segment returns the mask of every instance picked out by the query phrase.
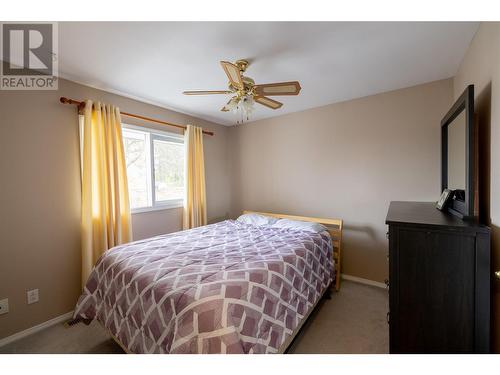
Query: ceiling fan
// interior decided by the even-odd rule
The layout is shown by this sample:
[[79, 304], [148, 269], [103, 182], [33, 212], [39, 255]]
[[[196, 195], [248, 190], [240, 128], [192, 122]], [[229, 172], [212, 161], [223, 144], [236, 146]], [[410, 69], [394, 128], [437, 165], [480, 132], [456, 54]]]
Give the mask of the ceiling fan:
[[301, 89], [301, 87], [298, 81], [283, 82], [263, 84], [256, 84], [253, 79], [243, 75], [250, 63], [246, 60], [237, 60], [234, 64], [226, 61], [220, 61], [221, 65], [229, 80], [229, 90], [199, 91], [184, 91], [183, 94], [188, 95], [234, 94], [230, 101], [220, 110], [225, 112], [229, 111], [240, 112], [247, 117], [252, 112], [254, 102], [258, 103], [274, 110], [278, 109], [284, 104], [268, 97], [268, 96], [291, 95], [298, 95]]

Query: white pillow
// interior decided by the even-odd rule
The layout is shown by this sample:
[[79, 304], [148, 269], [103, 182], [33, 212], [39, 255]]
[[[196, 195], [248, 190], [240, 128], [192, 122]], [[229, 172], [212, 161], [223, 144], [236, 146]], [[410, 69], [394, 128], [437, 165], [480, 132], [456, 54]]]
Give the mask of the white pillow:
[[319, 233], [328, 229], [325, 226], [321, 224], [313, 222], [309, 222], [294, 220], [285, 219], [281, 219], [276, 222], [272, 227], [279, 228], [297, 230], [314, 232]]
[[253, 213], [248, 213], [250, 214], [244, 214], [239, 217], [238, 217], [237, 221], [241, 222], [242, 223], [254, 225], [272, 225], [278, 221], [278, 219], [271, 217]]

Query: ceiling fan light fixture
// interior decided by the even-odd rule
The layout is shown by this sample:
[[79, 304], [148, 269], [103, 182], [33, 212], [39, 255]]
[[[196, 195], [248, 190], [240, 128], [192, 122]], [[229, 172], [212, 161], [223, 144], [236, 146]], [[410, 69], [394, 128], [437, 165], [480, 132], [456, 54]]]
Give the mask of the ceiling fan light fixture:
[[245, 113], [247, 117], [253, 112], [255, 103], [252, 95], [247, 95], [243, 97], [240, 102], [244, 113]]
[[230, 111], [237, 115], [237, 123], [240, 124], [244, 122], [245, 120], [248, 121], [251, 113], [253, 112], [255, 102], [252, 94], [247, 94], [242, 96], [236, 96], [229, 101], [229, 102], [225, 107], [225, 111]]
[[251, 78], [243, 75], [247, 68], [249, 63], [247, 60], [237, 60], [234, 64], [227, 61], [221, 61], [220, 63], [228, 79], [228, 90], [204, 90], [184, 91], [184, 95], [234, 94], [227, 104], [222, 107], [220, 111], [227, 112], [232, 112], [240, 118], [236, 123], [242, 123], [245, 119], [248, 121], [251, 114], [255, 109], [254, 105], [257, 103], [271, 109], [276, 110], [282, 107], [283, 103], [270, 98], [267, 96], [275, 96], [298, 95], [301, 89], [300, 83], [297, 81], [279, 82], [263, 84], [255, 84], [255, 81]]
[[238, 99], [237, 97], [233, 97], [228, 103], [225, 107], [227, 111], [229, 111], [233, 112], [237, 111], [238, 105]]

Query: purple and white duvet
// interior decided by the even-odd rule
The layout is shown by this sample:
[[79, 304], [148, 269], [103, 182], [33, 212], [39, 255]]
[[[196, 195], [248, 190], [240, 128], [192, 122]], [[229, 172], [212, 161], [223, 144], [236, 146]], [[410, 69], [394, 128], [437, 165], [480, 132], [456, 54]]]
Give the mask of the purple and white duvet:
[[331, 236], [326, 232], [318, 233], [251, 225], [229, 220], [222, 222], [193, 229], [155, 237], [118, 246], [107, 251], [98, 261], [88, 280], [75, 309], [74, 317], [88, 321], [97, 319], [132, 353], [277, 353], [332, 281], [333, 271]]

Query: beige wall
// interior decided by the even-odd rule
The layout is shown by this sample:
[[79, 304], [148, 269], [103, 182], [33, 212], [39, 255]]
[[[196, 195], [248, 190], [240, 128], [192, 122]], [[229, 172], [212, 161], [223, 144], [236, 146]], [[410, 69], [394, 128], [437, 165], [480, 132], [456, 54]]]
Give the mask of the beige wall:
[[388, 273], [385, 217], [389, 202], [395, 200], [436, 201], [440, 193], [440, 121], [452, 103], [452, 79], [417, 86], [260, 121], [232, 128], [233, 190], [232, 213], [233, 217], [245, 209], [345, 219], [343, 273], [382, 282]]
[[[0, 196], [3, 222], [0, 228], [0, 298], [10, 298], [10, 314], [0, 316], [0, 338], [42, 322], [72, 310], [80, 289], [80, 189], [77, 117], [74, 107], [61, 105], [57, 100], [61, 96], [101, 100], [118, 105], [124, 110], [179, 123], [192, 123], [216, 131], [216, 137], [205, 137], [208, 213], [210, 221], [238, 215], [243, 208], [339, 218], [345, 219], [344, 273], [382, 282], [387, 275], [385, 214], [390, 200], [436, 200], [439, 195], [439, 178], [440, 120], [451, 104], [453, 93], [452, 80], [445, 80], [336, 104], [231, 128], [222, 126], [67, 81], [62, 80], [57, 92], [0, 92]], [[134, 238], [138, 239], [181, 229], [181, 209], [173, 209], [133, 215]], [[27, 306], [25, 291], [39, 287], [41, 302]], [[126, 123], [153, 126], [139, 121], [123, 118]]]
[[[215, 137], [204, 137], [209, 220], [226, 217], [229, 211], [230, 185], [228, 159], [228, 128], [188, 116], [67, 81], [61, 79], [58, 91], [0, 91], [0, 206], [1, 212], [0, 239], [0, 299], [9, 297], [10, 313], [0, 316], [0, 338], [30, 327], [72, 310], [80, 291], [80, 192], [78, 124], [75, 106], [61, 105], [58, 100], [61, 95], [77, 99], [89, 98], [104, 101], [120, 106], [123, 110], [182, 124], [191, 123], [215, 131]], [[133, 237], [137, 239], [181, 229], [181, 209], [174, 209], [133, 215]], [[26, 305], [26, 290], [38, 288], [40, 293], [40, 302], [30, 305]], [[127, 123], [142, 125], [140, 121], [133, 121], [123, 117]]]
[[[479, 130], [479, 155], [480, 214], [483, 220], [490, 224], [492, 232], [492, 270], [500, 270], [500, 102], [500, 23], [482, 23], [471, 44], [453, 81], [455, 100], [461, 94], [467, 85], [475, 84], [475, 111], [478, 116]], [[492, 343], [496, 352], [500, 352], [500, 282], [497, 280], [493, 282], [492, 315], [493, 330]]]

